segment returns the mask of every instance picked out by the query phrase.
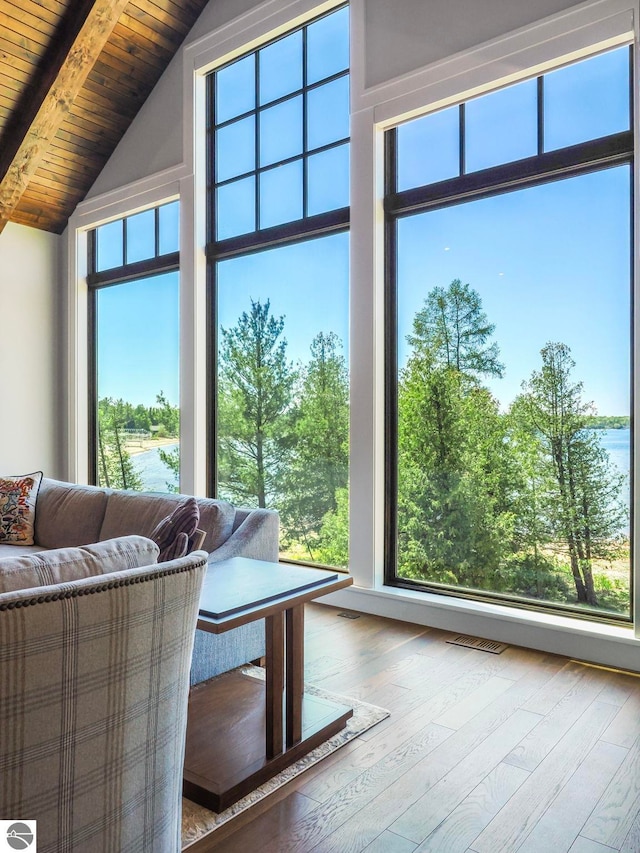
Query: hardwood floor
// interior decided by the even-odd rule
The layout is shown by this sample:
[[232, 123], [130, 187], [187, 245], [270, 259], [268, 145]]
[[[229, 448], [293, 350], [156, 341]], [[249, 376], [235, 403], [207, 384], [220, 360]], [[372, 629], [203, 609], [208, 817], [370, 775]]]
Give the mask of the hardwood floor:
[[587, 666], [562, 657], [510, 646], [499, 656], [450, 644], [448, 633], [364, 614], [353, 620], [340, 617], [337, 609], [314, 603], [306, 607], [306, 681], [390, 709], [391, 716], [247, 812], [189, 849], [191, 853], [294, 853], [425, 853], [613, 853], [640, 853], [640, 678]]

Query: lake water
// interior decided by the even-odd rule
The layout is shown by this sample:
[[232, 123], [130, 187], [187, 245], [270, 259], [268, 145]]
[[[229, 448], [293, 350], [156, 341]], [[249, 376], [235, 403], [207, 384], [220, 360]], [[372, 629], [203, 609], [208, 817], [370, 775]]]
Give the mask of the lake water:
[[631, 433], [630, 429], [610, 429], [597, 431], [602, 446], [608, 453], [611, 461], [628, 479], [630, 468], [630, 445]]
[[[172, 471], [162, 462], [159, 455], [158, 447], [132, 456], [132, 462], [136, 471], [141, 475], [144, 489], [151, 491], [167, 491], [167, 482], [178, 486], [177, 480], [174, 476]], [[178, 443], [164, 445], [161, 449], [168, 452], [178, 447]]]

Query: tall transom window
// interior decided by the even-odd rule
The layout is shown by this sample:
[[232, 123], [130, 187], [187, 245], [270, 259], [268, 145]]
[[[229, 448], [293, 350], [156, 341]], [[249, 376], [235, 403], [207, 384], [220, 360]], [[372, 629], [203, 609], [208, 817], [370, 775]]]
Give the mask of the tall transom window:
[[208, 256], [210, 289], [210, 486], [212, 493], [240, 505], [276, 508], [280, 514], [282, 559], [346, 567], [348, 556], [348, 428], [349, 420], [348, 331], [349, 122], [349, 12], [346, 6], [330, 12], [217, 69], [208, 77]]
[[90, 419], [91, 428], [90, 463], [93, 481], [105, 487], [177, 492], [179, 485], [179, 206], [177, 201], [136, 213], [100, 226], [89, 233], [89, 270], [91, 354]]

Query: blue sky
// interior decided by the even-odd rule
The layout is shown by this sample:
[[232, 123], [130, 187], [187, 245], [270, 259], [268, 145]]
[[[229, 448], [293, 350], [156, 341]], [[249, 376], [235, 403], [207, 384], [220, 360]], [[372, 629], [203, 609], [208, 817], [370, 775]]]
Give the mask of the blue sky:
[[179, 404], [179, 274], [175, 272], [101, 289], [98, 293], [97, 305], [98, 323], [98, 396], [120, 398], [133, 404], [154, 405], [158, 394], [161, 390], [172, 404]]
[[494, 337], [506, 368], [504, 379], [487, 382], [505, 409], [520, 390], [520, 383], [541, 366], [540, 349], [549, 341], [560, 341], [570, 346], [575, 363], [575, 381], [583, 381], [585, 400], [593, 400], [600, 414], [629, 414], [630, 236], [629, 167], [623, 166], [410, 217], [399, 222], [398, 314], [399, 362], [404, 363], [408, 351], [405, 338], [428, 293], [434, 286], [447, 287], [456, 277], [479, 292], [488, 321], [496, 325]]
[[288, 341], [287, 356], [294, 361], [308, 361], [310, 343], [318, 333], [334, 331], [344, 343], [343, 353], [348, 362], [349, 284], [349, 235], [342, 233], [221, 262], [218, 266], [218, 323], [227, 330], [235, 325], [241, 312], [250, 309], [251, 300], [265, 302], [269, 299], [272, 314], [277, 317], [285, 316], [284, 335]]

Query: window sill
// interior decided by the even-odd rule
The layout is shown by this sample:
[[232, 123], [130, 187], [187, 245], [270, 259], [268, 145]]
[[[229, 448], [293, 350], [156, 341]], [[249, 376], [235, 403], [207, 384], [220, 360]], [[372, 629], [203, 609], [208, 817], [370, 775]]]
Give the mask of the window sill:
[[512, 607], [384, 586], [374, 589], [353, 586], [321, 599], [324, 603], [454, 632], [464, 633], [501, 642], [540, 650], [606, 666], [640, 672], [640, 639], [635, 637], [632, 626], [619, 626], [571, 618], [556, 614], [540, 613]]

